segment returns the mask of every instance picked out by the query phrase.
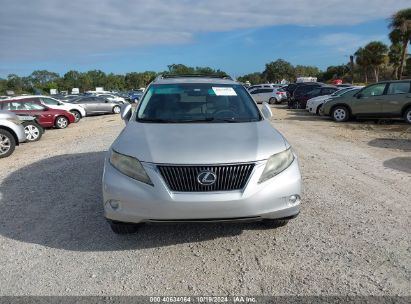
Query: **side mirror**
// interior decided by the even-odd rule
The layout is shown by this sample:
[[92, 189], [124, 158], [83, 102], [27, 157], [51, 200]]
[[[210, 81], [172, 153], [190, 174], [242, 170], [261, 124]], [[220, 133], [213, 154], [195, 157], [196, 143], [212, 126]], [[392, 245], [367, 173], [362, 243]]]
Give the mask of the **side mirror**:
[[359, 99], [363, 97], [363, 94], [360, 93], [356, 95], [357, 99]]
[[271, 119], [273, 115], [270, 107], [267, 102], [264, 102], [262, 108], [262, 113], [265, 119], [269, 120]]
[[121, 113], [121, 118], [127, 123], [131, 117], [132, 113], [132, 106], [129, 104], [125, 105], [123, 105], [121, 106], [121, 110], [120, 115]]

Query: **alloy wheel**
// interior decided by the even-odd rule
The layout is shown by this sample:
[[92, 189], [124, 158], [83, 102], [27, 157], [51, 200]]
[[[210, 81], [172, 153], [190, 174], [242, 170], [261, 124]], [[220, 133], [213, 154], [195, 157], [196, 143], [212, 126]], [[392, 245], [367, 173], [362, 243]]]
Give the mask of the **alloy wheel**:
[[411, 123], [411, 110], [409, 110], [406, 116], [406, 119], [408, 123]]
[[119, 114], [121, 110], [119, 106], [115, 106], [113, 109], [113, 111], [115, 114]]
[[26, 137], [26, 139], [30, 141], [34, 141], [38, 138], [40, 134], [40, 130], [35, 126], [31, 125], [26, 125], [24, 129]]
[[58, 127], [62, 129], [67, 127], [68, 123], [67, 119], [64, 117], [59, 117], [57, 121], [57, 123]]
[[0, 134], [0, 155], [6, 154], [10, 149], [11, 147], [11, 143], [10, 139], [6, 136], [2, 134]]
[[75, 117], [75, 121], [78, 122], [81, 118], [81, 114], [79, 112], [75, 111], [71, 112], [70, 113]]
[[341, 108], [339, 108], [334, 111], [333, 115], [336, 121], [342, 121], [346, 118], [346, 114], [347, 115], [345, 110]]

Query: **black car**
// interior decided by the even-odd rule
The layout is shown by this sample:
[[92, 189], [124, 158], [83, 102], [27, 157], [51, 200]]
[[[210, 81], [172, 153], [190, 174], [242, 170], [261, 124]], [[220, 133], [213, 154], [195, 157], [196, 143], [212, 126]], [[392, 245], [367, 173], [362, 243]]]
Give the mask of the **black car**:
[[291, 108], [295, 108], [298, 104], [298, 102], [301, 102], [302, 97], [314, 89], [320, 87], [324, 85], [323, 83], [311, 82], [307, 82], [305, 83], [297, 83], [295, 88], [291, 96], [288, 101], [288, 107]]
[[305, 109], [307, 104], [307, 101], [312, 98], [318, 97], [319, 96], [330, 95], [334, 93], [339, 90], [340, 90], [340, 88], [333, 86], [327, 86], [326, 85], [319, 87], [315, 88], [304, 95], [299, 97], [297, 100], [295, 100], [292, 106], [297, 109]]

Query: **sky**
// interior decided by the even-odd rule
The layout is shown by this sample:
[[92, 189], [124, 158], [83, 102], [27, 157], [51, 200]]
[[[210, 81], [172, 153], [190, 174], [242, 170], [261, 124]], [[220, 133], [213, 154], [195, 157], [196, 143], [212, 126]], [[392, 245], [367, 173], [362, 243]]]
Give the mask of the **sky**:
[[409, 0], [338, 0], [290, 0], [284, 1], [268, 0], [65, 0], [0, 0], [0, 78], [12, 73], [22, 76], [30, 75], [33, 70], [44, 69], [62, 74], [70, 70], [86, 71], [99, 68], [107, 73], [119, 73], [166, 70], [169, 64], [180, 63], [190, 66], [208, 66], [223, 70], [236, 77], [249, 73], [263, 71], [266, 63], [282, 58], [294, 64], [313, 65], [323, 69], [328, 66], [346, 63], [355, 50], [373, 40], [380, 40], [388, 45], [388, 19], [395, 11], [411, 6]]

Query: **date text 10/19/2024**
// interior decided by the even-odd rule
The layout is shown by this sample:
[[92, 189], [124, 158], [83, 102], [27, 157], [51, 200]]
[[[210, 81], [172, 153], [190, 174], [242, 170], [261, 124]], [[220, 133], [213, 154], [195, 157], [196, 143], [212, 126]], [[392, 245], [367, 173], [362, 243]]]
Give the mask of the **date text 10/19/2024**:
[[149, 301], [152, 303], [257, 303], [257, 299], [253, 297], [241, 296], [234, 296], [228, 297], [220, 296], [222, 297], [202, 296], [193, 296], [195, 297], [189, 296], [186, 297], [182, 296], [162, 296], [158, 297], [150, 297]]

